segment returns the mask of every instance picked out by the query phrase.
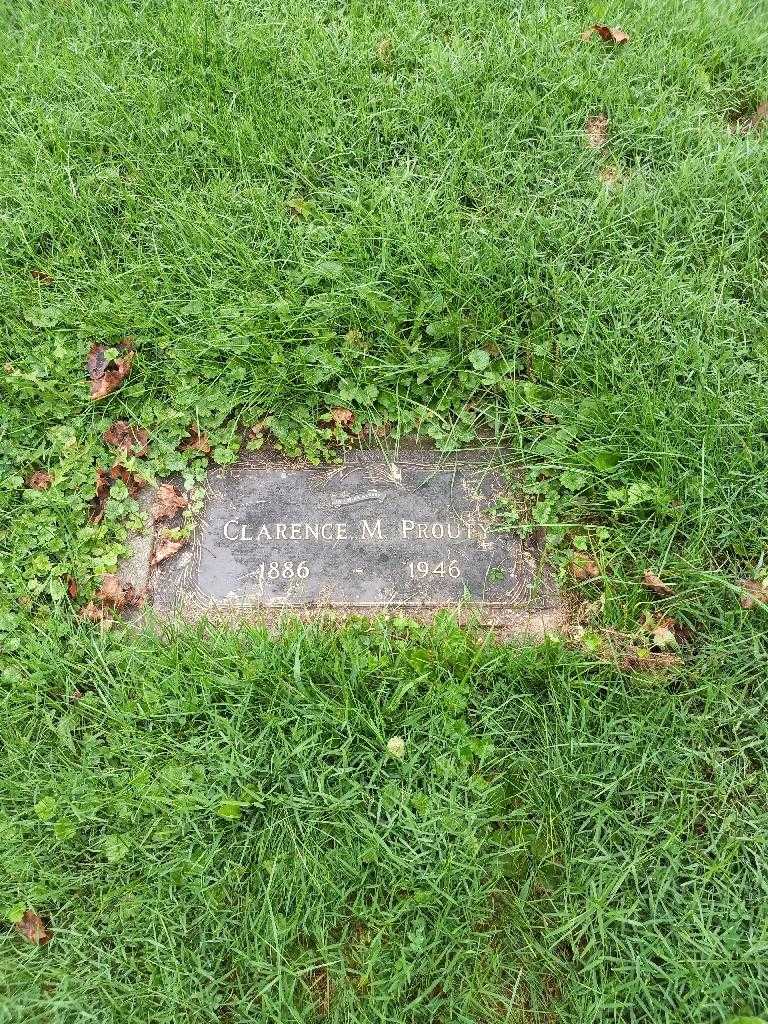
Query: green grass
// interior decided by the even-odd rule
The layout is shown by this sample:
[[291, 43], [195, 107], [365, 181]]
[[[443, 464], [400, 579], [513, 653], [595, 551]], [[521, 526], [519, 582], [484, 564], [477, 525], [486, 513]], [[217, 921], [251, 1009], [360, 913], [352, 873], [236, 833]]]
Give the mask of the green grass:
[[[723, 1021], [740, 1012], [768, 1014], [765, 742], [766, 614], [739, 608], [739, 580], [764, 577], [768, 512], [768, 391], [765, 191], [768, 131], [734, 132], [731, 121], [768, 98], [765, 3], [524, 4], [419, 2], [248, 4], [21, 3], [2, 6], [0, 160], [0, 642], [3, 817], [0, 909], [10, 922], [1, 944], [0, 1021], [305, 1020], [321, 1014], [339, 1020], [564, 1021]], [[257, 633], [101, 634], [73, 614], [117, 561], [137, 507], [117, 483], [99, 526], [88, 522], [96, 469], [112, 464], [101, 434], [120, 417], [150, 430], [146, 475], [202, 479], [206, 460], [177, 448], [191, 422], [210, 437], [217, 463], [236, 459], [244, 427], [267, 418], [272, 441], [316, 461], [336, 457], [344, 435], [321, 418], [336, 405], [354, 410], [357, 427], [387, 425], [390, 441], [415, 432], [449, 451], [490, 433], [505, 440], [561, 570], [575, 546], [598, 557], [605, 579], [572, 592], [595, 603], [584, 639], [532, 648], [483, 646], [444, 623], [431, 630], [356, 624], [338, 633], [296, 627], [274, 640]], [[666, 612], [690, 630], [682, 668], [656, 676], [622, 671], [610, 654], [610, 637], [640, 638], [645, 615]], [[136, 365], [128, 383], [103, 403], [91, 403], [83, 366], [91, 344], [135, 337]], [[50, 921], [55, 939], [42, 949], [23, 944], [10, 923], [20, 908], [34, 907]], [[621, 48], [579, 38], [592, 21], [620, 24], [633, 38]], [[639, 581], [648, 566], [675, 586], [673, 597], [655, 601]], [[586, 118], [609, 116], [606, 148], [585, 146]], [[48, 491], [24, 487], [36, 468], [54, 475]], [[407, 739], [402, 763], [385, 753], [392, 734]]]
[[[639, 684], [554, 642], [529, 650], [477, 643], [451, 625], [395, 630], [363, 624], [339, 634], [296, 628], [277, 643], [260, 632], [150, 636], [38, 636], [27, 651], [36, 671], [12, 676], [3, 714], [9, 747], [2, 787], [13, 894], [19, 905], [53, 909], [54, 940], [43, 949], [7, 942], [9, 1005], [25, 1020], [36, 1010], [44, 1020], [312, 1020], [318, 1005], [317, 983], [330, 986], [332, 1020], [712, 1020], [764, 995], [768, 884], [765, 868], [765, 686], [751, 690], [751, 655], [732, 656], [726, 678], [707, 655], [683, 692]], [[386, 742], [397, 734], [406, 740], [402, 762], [386, 754]]]

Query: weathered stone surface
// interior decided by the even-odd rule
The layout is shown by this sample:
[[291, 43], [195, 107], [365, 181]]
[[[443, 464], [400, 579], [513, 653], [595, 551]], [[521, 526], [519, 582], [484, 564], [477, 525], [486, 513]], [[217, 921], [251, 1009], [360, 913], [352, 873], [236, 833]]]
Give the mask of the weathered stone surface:
[[317, 468], [289, 463], [262, 453], [210, 474], [202, 519], [188, 548], [151, 571], [150, 587], [156, 612], [191, 617], [274, 617], [282, 610], [307, 616], [330, 610], [340, 615], [394, 613], [425, 619], [444, 607], [474, 614], [488, 624], [541, 632], [557, 625], [558, 603], [556, 591], [535, 544], [511, 532], [500, 532], [493, 516], [494, 504], [508, 494], [503, 476], [486, 451], [448, 455], [413, 447], [389, 458], [379, 451], [359, 450], [348, 456], [342, 466]]

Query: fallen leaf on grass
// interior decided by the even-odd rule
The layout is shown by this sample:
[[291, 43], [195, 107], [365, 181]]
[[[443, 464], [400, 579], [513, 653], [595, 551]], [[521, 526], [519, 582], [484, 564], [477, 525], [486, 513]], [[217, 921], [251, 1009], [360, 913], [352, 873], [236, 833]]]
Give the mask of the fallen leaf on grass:
[[121, 480], [125, 483], [131, 497], [135, 498], [142, 489], [147, 486], [147, 481], [141, 476], [119, 463], [115, 463], [109, 471], [109, 475], [112, 481]]
[[595, 33], [604, 41], [620, 45], [626, 43], [630, 40], [630, 36], [619, 26], [613, 27], [600, 24], [594, 24], [582, 33], [581, 37], [583, 41], [589, 41]]
[[609, 120], [607, 116], [603, 114], [598, 114], [588, 118], [585, 127], [585, 132], [587, 144], [591, 149], [601, 149], [606, 143]]
[[106, 610], [104, 604], [98, 604], [93, 601], [89, 601], [78, 613], [79, 617], [85, 620], [93, 622], [102, 622], [106, 615]]
[[212, 450], [212, 446], [206, 434], [201, 434], [193, 424], [187, 430], [188, 438], [182, 441], [178, 449], [183, 452], [191, 451], [195, 451], [208, 456]]
[[53, 482], [53, 476], [48, 472], [41, 470], [37, 470], [28, 476], [25, 482], [27, 487], [31, 489], [40, 491], [48, 489]]
[[344, 408], [332, 408], [328, 414], [328, 418], [337, 426], [350, 426], [354, 420], [354, 414], [351, 410]]
[[126, 485], [130, 496], [135, 498], [146, 485], [146, 480], [119, 463], [115, 463], [108, 472], [99, 466], [96, 472], [96, 495], [91, 505], [90, 521], [95, 524], [101, 523], [112, 484], [118, 480], [122, 480]]
[[106, 397], [118, 388], [130, 374], [135, 354], [132, 338], [125, 338], [114, 346], [121, 354], [115, 359], [110, 359], [107, 354], [110, 347], [102, 344], [93, 345], [88, 355], [87, 362], [87, 373], [90, 380], [90, 396], [92, 400], [99, 400]]
[[739, 582], [742, 589], [740, 597], [740, 606], [746, 610], [749, 610], [756, 606], [768, 606], [768, 577], [765, 581], [761, 582], [753, 580], [746, 580]]
[[595, 560], [585, 555], [579, 554], [575, 554], [571, 561], [571, 571], [573, 578], [577, 581], [582, 582], [592, 580], [599, 578], [601, 574], [599, 566]]
[[35, 280], [42, 285], [49, 286], [55, 284], [54, 278], [45, 272], [36, 269], [30, 270], [30, 276]]
[[155, 566], [176, 554], [186, 543], [186, 539], [176, 541], [167, 538], [163, 538], [157, 540], [153, 549], [150, 564]]
[[645, 627], [650, 635], [652, 647], [659, 651], [668, 648], [676, 648], [683, 631], [677, 622], [669, 617], [665, 617], [655, 620], [650, 616]]
[[768, 118], [768, 101], [763, 101], [751, 113], [743, 112], [731, 118], [731, 126], [734, 130], [745, 134], [752, 130], [759, 128], [763, 122]]
[[17, 922], [15, 926], [20, 935], [28, 942], [37, 945], [43, 945], [49, 942], [52, 937], [43, 920], [38, 914], [31, 910], [26, 910], [23, 915], [21, 920]]
[[627, 654], [619, 660], [619, 668], [625, 671], [642, 671], [659, 672], [682, 665], [684, 660], [678, 655], [669, 653], [646, 652], [638, 650], [637, 652]]
[[96, 471], [96, 496], [91, 504], [90, 521], [96, 525], [102, 520], [111, 485], [111, 480], [107, 471], [99, 466]]
[[646, 569], [643, 574], [643, 585], [649, 590], [658, 596], [669, 596], [674, 593], [674, 589], [669, 585], [662, 581], [660, 577], [653, 573], [650, 569]]
[[94, 596], [105, 605], [120, 610], [126, 607], [131, 607], [139, 604], [143, 596], [136, 591], [132, 585], [126, 584], [115, 574], [105, 574], [102, 578], [101, 584]]
[[118, 448], [123, 451], [126, 457], [130, 455], [138, 457], [144, 457], [148, 451], [149, 433], [145, 428], [133, 426], [127, 420], [117, 420], [103, 433], [103, 439], [106, 444], [112, 447]]
[[69, 598], [73, 600], [77, 597], [79, 590], [78, 585], [76, 581], [73, 577], [69, 576], [67, 579], [66, 587]]
[[172, 518], [179, 512], [187, 508], [189, 500], [173, 484], [165, 483], [158, 487], [152, 506], [152, 519], [156, 524], [159, 520]]

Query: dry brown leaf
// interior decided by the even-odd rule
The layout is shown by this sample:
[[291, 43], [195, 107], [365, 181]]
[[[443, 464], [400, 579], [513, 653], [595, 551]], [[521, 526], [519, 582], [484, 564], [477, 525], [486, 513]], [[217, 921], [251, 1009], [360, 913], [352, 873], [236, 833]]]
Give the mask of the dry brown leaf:
[[37, 470], [28, 476], [25, 482], [28, 488], [40, 491], [48, 489], [53, 482], [53, 475], [43, 470]]
[[626, 43], [630, 40], [630, 36], [620, 27], [615, 27], [599, 24], [595, 24], [581, 34], [582, 41], [589, 41], [595, 33], [604, 41], [620, 45]]
[[128, 592], [134, 588], [127, 588], [116, 574], [105, 574], [102, 578], [101, 584], [94, 596], [104, 604], [119, 610], [126, 604], [129, 595]]
[[104, 604], [98, 604], [91, 600], [88, 604], [81, 608], [78, 614], [83, 619], [94, 622], [101, 622], [104, 618], [106, 613]]
[[650, 635], [652, 639], [652, 646], [657, 649], [662, 650], [669, 648], [673, 648], [677, 646], [677, 635], [674, 627], [676, 624], [671, 619], [663, 619], [653, 625], [650, 631]]
[[74, 578], [68, 575], [66, 585], [67, 589], [67, 593], [70, 599], [73, 600], [78, 596], [79, 590], [78, 584]]
[[106, 397], [118, 388], [130, 374], [135, 355], [132, 338], [125, 338], [115, 346], [122, 354], [114, 360], [110, 361], [107, 355], [109, 346], [98, 344], [93, 345], [88, 355], [87, 362], [87, 373], [90, 380], [90, 396], [92, 400], [99, 400]]
[[49, 942], [52, 937], [43, 920], [38, 914], [31, 910], [26, 910], [23, 915], [21, 920], [14, 925], [16, 929], [25, 941], [37, 945], [43, 945]]
[[186, 539], [176, 541], [168, 538], [161, 538], [156, 540], [152, 554], [150, 564], [154, 566], [162, 562], [176, 554], [186, 543]]
[[354, 414], [351, 410], [343, 408], [332, 408], [328, 414], [329, 419], [337, 426], [350, 426], [354, 420]]
[[96, 495], [91, 504], [90, 521], [95, 524], [100, 523], [103, 517], [106, 503], [111, 486], [111, 479], [107, 471], [99, 466], [96, 471]]
[[580, 582], [592, 580], [599, 578], [601, 574], [599, 566], [595, 560], [578, 552], [573, 557], [571, 561], [571, 572], [574, 579]]
[[679, 655], [668, 653], [644, 652], [639, 651], [629, 653], [619, 660], [619, 668], [625, 671], [638, 671], [659, 672], [682, 665], [684, 661]]
[[608, 117], [603, 114], [597, 114], [592, 116], [587, 119], [585, 127], [585, 132], [587, 144], [591, 149], [600, 149], [605, 146], [607, 139], [607, 132], [609, 121]]
[[762, 122], [768, 119], [768, 101], [761, 102], [750, 114], [744, 111], [731, 118], [731, 125], [734, 130], [745, 134], [754, 129], [760, 128]]
[[117, 574], [105, 574], [102, 578], [101, 585], [93, 596], [101, 602], [102, 608], [107, 607], [117, 610], [135, 607], [143, 601], [144, 592], [136, 591], [132, 585], [124, 583]]
[[668, 596], [674, 593], [674, 589], [669, 585], [662, 581], [660, 577], [653, 573], [650, 569], [646, 569], [643, 574], [643, 585], [649, 590], [658, 596]]
[[188, 499], [173, 484], [163, 483], [158, 488], [152, 506], [152, 519], [155, 523], [163, 519], [171, 519], [188, 506]]
[[103, 433], [103, 440], [107, 445], [118, 448], [123, 451], [126, 457], [130, 455], [137, 457], [142, 457], [146, 455], [148, 450], [149, 434], [145, 428], [133, 426], [127, 420], [117, 420]]
[[125, 483], [131, 497], [135, 498], [146, 485], [147, 481], [121, 464], [115, 463], [108, 472], [99, 466], [96, 472], [96, 495], [91, 504], [90, 521], [96, 525], [102, 521], [106, 504], [112, 484], [117, 480], [121, 480]]
[[45, 272], [36, 269], [30, 270], [30, 276], [35, 280], [42, 285], [49, 286], [55, 284], [54, 278]]
[[744, 580], [739, 583], [742, 589], [740, 597], [740, 606], [746, 610], [749, 610], [756, 606], [764, 605], [768, 605], [768, 588], [761, 582], [753, 580]]
[[190, 425], [187, 429], [188, 437], [180, 444], [179, 448], [182, 452], [191, 451], [195, 451], [208, 456], [212, 450], [212, 446], [206, 434], [200, 434], [195, 425]]
[[120, 463], [115, 463], [109, 471], [109, 476], [112, 482], [118, 480], [122, 480], [125, 484], [131, 497], [135, 498], [142, 489], [147, 486], [147, 481], [137, 473], [128, 469]]

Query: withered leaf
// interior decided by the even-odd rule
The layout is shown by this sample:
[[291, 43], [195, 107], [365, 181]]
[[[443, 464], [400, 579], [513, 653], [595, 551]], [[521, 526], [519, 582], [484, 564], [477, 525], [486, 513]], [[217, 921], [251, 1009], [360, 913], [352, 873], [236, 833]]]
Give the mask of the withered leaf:
[[190, 425], [187, 429], [188, 437], [180, 444], [179, 448], [182, 452], [195, 451], [208, 456], [212, 450], [212, 446], [206, 434], [200, 434], [195, 425]]
[[38, 914], [31, 910], [26, 910], [23, 915], [21, 921], [17, 922], [15, 926], [20, 935], [28, 942], [37, 945], [43, 945], [49, 942], [52, 937], [43, 920]]
[[595, 24], [581, 34], [584, 41], [589, 40], [593, 34], [597, 34], [603, 41], [610, 42], [620, 45], [626, 43], [630, 40], [630, 36], [619, 26], [613, 27], [600, 24]]
[[73, 577], [69, 576], [67, 578], [67, 593], [70, 599], [74, 600], [77, 596], [79, 592], [79, 588], [76, 581]]
[[658, 650], [677, 647], [680, 628], [676, 621], [666, 616], [655, 621], [651, 621], [648, 627], [652, 642], [652, 647]]
[[96, 469], [96, 496], [91, 504], [90, 521], [95, 524], [101, 523], [112, 484], [117, 480], [121, 480], [125, 483], [131, 497], [135, 498], [146, 485], [147, 481], [138, 475], [119, 463], [115, 463], [108, 472], [101, 467]]
[[668, 596], [674, 593], [674, 588], [662, 581], [660, 577], [654, 573], [650, 569], [646, 569], [643, 574], [643, 585], [649, 590], [658, 596]]
[[746, 610], [749, 610], [756, 606], [764, 605], [768, 606], [768, 588], [761, 582], [753, 580], [743, 580], [740, 584], [742, 591], [740, 597], [740, 606]]
[[111, 479], [108, 472], [99, 466], [96, 471], [96, 495], [91, 504], [90, 519], [91, 523], [98, 524], [102, 520], [111, 485]]
[[132, 584], [124, 583], [117, 574], [104, 574], [100, 586], [94, 596], [105, 606], [119, 610], [136, 606], [141, 603], [144, 597], [144, 592], [136, 591]]
[[148, 450], [149, 434], [145, 428], [135, 426], [124, 420], [117, 420], [103, 434], [103, 440], [107, 445], [118, 448], [124, 452], [126, 456], [132, 455], [138, 457], [146, 456]]
[[110, 470], [109, 474], [111, 481], [121, 480], [125, 483], [131, 497], [135, 498], [142, 489], [147, 485], [147, 481], [137, 473], [128, 469], [120, 463], [115, 463]]
[[349, 426], [354, 420], [354, 413], [349, 409], [337, 407], [330, 410], [328, 414], [329, 419], [337, 426]]
[[105, 604], [118, 609], [122, 608], [126, 604], [127, 596], [126, 588], [117, 574], [105, 574], [102, 578], [101, 584], [96, 592], [95, 596]]
[[105, 617], [106, 612], [104, 604], [98, 604], [91, 600], [88, 604], [81, 608], [78, 614], [83, 619], [94, 622], [101, 622]]
[[114, 360], [110, 360], [107, 355], [109, 346], [98, 344], [92, 346], [87, 359], [87, 373], [90, 380], [90, 396], [92, 400], [99, 400], [106, 397], [118, 388], [130, 374], [135, 354], [132, 338], [125, 338], [115, 346], [122, 353]]
[[577, 581], [582, 582], [592, 580], [599, 578], [601, 574], [599, 566], [595, 560], [578, 552], [573, 558], [571, 562], [571, 570], [573, 578]]
[[606, 143], [609, 120], [607, 116], [603, 114], [598, 114], [592, 116], [587, 119], [585, 127], [585, 132], [587, 144], [591, 149], [601, 149]]
[[28, 488], [41, 491], [49, 488], [53, 482], [53, 475], [43, 470], [37, 470], [28, 476], [25, 482]]
[[638, 671], [659, 672], [682, 665], [684, 660], [678, 655], [670, 653], [644, 652], [638, 651], [625, 655], [619, 662], [619, 667], [625, 671]]
[[152, 506], [152, 517], [154, 523], [160, 520], [172, 518], [188, 506], [188, 500], [174, 484], [164, 483], [158, 487]]
[[30, 276], [35, 280], [42, 285], [49, 286], [55, 284], [54, 278], [45, 272], [37, 269], [30, 270]]
[[154, 566], [162, 562], [176, 554], [186, 543], [186, 539], [176, 541], [168, 538], [161, 538], [156, 541], [151, 558], [150, 563]]
[[752, 130], [759, 128], [763, 122], [768, 118], [768, 101], [763, 101], [751, 112], [743, 112], [732, 118], [731, 123], [733, 129], [745, 134]]

